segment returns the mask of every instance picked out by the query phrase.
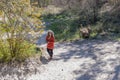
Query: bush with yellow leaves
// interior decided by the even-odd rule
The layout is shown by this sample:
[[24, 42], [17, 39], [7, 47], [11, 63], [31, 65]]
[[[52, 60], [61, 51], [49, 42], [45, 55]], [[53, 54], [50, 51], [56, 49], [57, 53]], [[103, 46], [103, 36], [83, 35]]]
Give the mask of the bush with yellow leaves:
[[[42, 23], [38, 17], [40, 17], [40, 15], [34, 16], [34, 18], [31, 16], [28, 15], [32, 15], [32, 8], [31, 8], [29, 0], [1, 0], [0, 3], [0, 18], [1, 16], [2, 20], [0, 20], [0, 61], [3, 62], [7, 62], [15, 60], [19, 61], [23, 61], [24, 60], [28, 57], [34, 54], [35, 52], [35, 46], [36, 48], [35, 44], [32, 43], [34, 42], [31, 42], [27, 39], [26, 38], [31, 32], [31, 35], [32, 35], [31, 31], [32, 32], [36, 32], [40, 34], [41, 33]], [[33, 39], [37, 37], [32, 37], [31, 40], [35, 40]]]

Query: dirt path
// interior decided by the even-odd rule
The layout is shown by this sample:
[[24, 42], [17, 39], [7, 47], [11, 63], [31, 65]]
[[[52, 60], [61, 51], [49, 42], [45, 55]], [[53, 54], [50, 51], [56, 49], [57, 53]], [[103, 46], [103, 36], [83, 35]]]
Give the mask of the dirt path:
[[[27, 65], [24, 67], [19, 68], [6, 66], [0, 65], [0, 80], [120, 80], [120, 42], [116, 41], [102, 40], [78, 40], [80, 41], [76, 41], [69, 43], [64, 42], [62, 43], [56, 43], [55, 45], [54, 54], [54, 58], [52, 61], [48, 62], [45, 57], [48, 57], [46, 53], [45, 55], [46, 56], [41, 58], [42, 64], [42, 65], [39, 64], [40, 60], [31, 60], [31, 62], [27, 61], [29, 62], [29, 65]], [[39, 40], [37, 44], [42, 44], [46, 42], [41, 43], [39, 42], [44, 41], [45, 37], [46, 33], [47, 32], [43, 33], [42, 40]], [[44, 45], [41, 47], [45, 47]], [[27, 70], [32, 70], [30, 71]]]
[[78, 41], [70, 43], [56, 43], [54, 53], [54, 58], [52, 61], [48, 62], [47, 61], [43, 61], [43, 65], [39, 68], [42, 68], [43, 69], [42, 73], [29, 76], [25, 79], [30, 80], [120, 80], [120, 42], [112, 41], [107, 41], [109, 40], [104, 41], [100, 40], [80, 40], [82, 41]]
[[116, 41], [112, 41], [106, 40], [105, 41], [99, 40], [79, 40], [81, 41], [76, 41], [69, 43], [64, 43], [66, 42], [60, 43], [56, 43], [55, 45], [54, 54], [54, 58], [52, 61], [48, 62], [44, 57], [42, 59], [41, 57], [42, 65], [40, 65], [39, 60], [34, 60], [28, 61], [28, 65], [24, 66], [20, 68], [12, 67], [5, 65], [0, 65], [0, 80], [120, 80], [120, 42]]

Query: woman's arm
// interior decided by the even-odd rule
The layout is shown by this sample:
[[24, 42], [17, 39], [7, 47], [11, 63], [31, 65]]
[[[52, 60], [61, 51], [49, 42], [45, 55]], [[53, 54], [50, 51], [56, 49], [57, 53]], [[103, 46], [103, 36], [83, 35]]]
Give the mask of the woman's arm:
[[51, 37], [49, 40], [49, 42], [54, 42], [55, 41], [54, 37]]

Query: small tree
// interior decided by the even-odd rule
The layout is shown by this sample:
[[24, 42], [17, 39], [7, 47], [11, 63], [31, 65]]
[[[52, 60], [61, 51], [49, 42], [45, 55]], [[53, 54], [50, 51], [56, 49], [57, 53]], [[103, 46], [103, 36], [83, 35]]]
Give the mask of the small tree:
[[40, 14], [34, 14], [33, 16], [32, 11], [33, 10], [34, 13], [34, 9], [31, 8], [30, 3], [30, 1], [28, 0], [1, 0], [0, 3], [0, 12], [2, 13], [1, 18], [2, 16], [2, 20], [0, 22], [0, 34], [1, 32], [0, 37], [0, 59], [5, 61], [16, 60], [22, 60], [29, 56], [34, 50], [34, 46], [33, 41], [36, 37], [37, 36], [28, 38], [29, 34], [30, 35], [36, 34], [34, 33], [40, 34], [41, 28], [42, 28], [41, 24], [42, 24], [40, 20], [37, 18], [35, 18], [40, 16]]

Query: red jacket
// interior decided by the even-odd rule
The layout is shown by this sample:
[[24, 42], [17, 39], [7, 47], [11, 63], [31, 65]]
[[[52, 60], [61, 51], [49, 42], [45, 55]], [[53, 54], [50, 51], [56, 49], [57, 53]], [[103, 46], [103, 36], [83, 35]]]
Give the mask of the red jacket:
[[49, 37], [49, 36], [46, 37], [47, 45], [48, 50], [49, 49], [53, 49], [54, 47], [54, 41], [55, 41], [53, 36]]

